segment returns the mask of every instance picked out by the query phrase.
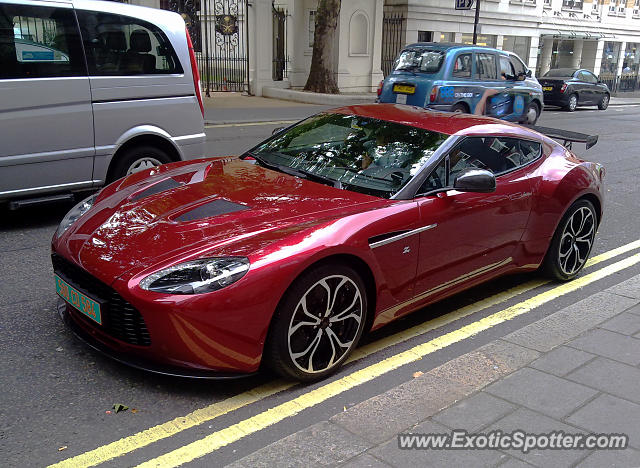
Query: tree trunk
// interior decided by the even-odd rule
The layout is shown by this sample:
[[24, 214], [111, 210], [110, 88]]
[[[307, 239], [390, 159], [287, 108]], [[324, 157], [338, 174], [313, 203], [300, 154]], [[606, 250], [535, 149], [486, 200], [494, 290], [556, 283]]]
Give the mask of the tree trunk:
[[309, 76], [305, 86], [303, 90], [322, 93], [338, 94], [339, 92], [336, 81], [334, 57], [334, 39], [339, 17], [341, 4], [341, 0], [319, 0], [315, 18], [315, 22], [313, 52]]

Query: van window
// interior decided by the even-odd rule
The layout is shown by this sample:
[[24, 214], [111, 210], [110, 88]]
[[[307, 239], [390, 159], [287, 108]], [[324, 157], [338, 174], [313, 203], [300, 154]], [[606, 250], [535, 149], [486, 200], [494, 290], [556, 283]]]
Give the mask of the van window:
[[78, 18], [86, 53], [89, 74], [93, 76], [123, 76], [147, 74], [181, 74], [183, 70], [172, 46], [165, 34], [155, 25], [138, 19], [125, 16], [99, 12], [77, 11]]
[[0, 4], [0, 79], [7, 79], [78, 76], [86, 75], [79, 34], [72, 9], [8, 4]]
[[472, 68], [472, 55], [469, 53], [465, 54], [461, 54], [456, 57], [452, 73], [452, 78], [471, 78]]
[[476, 53], [476, 64], [478, 76], [478, 80], [493, 80], [497, 79], [496, 73], [497, 73], [496, 63], [495, 59], [495, 55], [486, 53]]

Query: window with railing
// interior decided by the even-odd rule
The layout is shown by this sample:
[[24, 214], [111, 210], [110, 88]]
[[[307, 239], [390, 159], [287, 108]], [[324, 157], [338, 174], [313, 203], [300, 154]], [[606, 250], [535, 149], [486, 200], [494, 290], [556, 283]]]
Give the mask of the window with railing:
[[640, 0], [635, 0], [633, 7], [633, 12], [632, 14], [633, 18], [640, 18]]
[[573, 10], [582, 11], [583, 7], [583, 0], [563, 0], [562, 9], [567, 10]]
[[594, 0], [592, 3], [592, 10], [593, 12], [597, 12], [599, 10], [599, 6], [600, 6], [599, 0]]
[[543, 7], [546, 8], [551, 8], [552, 4], [552, 0], [543, 0]]

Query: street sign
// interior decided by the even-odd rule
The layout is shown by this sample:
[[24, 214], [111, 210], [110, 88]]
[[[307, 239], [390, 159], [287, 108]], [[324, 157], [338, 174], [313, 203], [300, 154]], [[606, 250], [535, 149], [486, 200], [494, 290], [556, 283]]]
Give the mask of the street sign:
[[458, 10], [470, 10], [474, 2], [473, 0], [455, 0], [455, 9]]

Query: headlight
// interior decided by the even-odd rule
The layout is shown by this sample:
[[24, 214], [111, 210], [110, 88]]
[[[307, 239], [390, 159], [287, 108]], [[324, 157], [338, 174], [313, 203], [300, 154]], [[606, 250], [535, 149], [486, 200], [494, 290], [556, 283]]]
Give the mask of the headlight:
[[241, 279], [246, 273], [251, 265], [246, 257], [225, 257], [223, 258], [215, 258], [203, 259], [185, 262], [156, 272], [143, 279], [140, 283], [141, 289], [157, 292], [171, 294], [199, 294], [214, 291], [225, 287]]
[[56, 232], [55, 236], [57, 237], [61, 235], [72, 225], [84, 214], [92, 207], [97, 196], [97, 193], [83, 200], [74, 206], [65, 216], [59, 225]]

